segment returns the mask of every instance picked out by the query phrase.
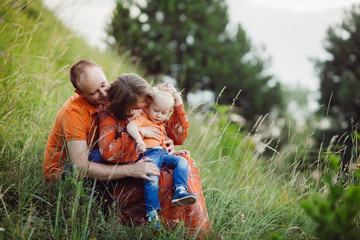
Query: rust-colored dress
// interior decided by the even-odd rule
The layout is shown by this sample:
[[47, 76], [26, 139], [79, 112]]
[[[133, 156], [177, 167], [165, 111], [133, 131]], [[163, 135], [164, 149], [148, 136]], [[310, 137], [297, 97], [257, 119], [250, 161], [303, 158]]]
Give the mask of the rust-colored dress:
[[[176, 226], [180, 221], [184, 221], [184, 226], [190, 229], [190, 233], [198, 232], [202, 235], [207, 233], [211, 228], [207, 211], [204, 199], [198, 170], [194, 161], [190, 157], [182, 156], [189, 161], [188, 187], [188, 191], [197, 195], [197, 201], [194, 205], [178, 207], [170, 205], [174, 194], [173, 189], [173, 169], [161, 168], [159, 183], [159, 197], [162, 210], [158, 211], [163, 222], [170, 227]], [[99, 148], [104, 159], [110, 162], [124, 164], [133, 162], [138, 159], [138, 155], [136, 151], [136, 144], [126, 131], [127, 120], [119, 121], [111, 114], [105, 113], [101, 115], [99, 128], [100, 132], [99, 144]], [[105, 197], [113, 201], [115, 197], [117, 203], [121, 204], [121, 220], [127, 223], [132, 223], [139, 224], [145, 222], [145, 206], [143, 190], [143, 180], [131, 178], [128, 178], [117, 181], [111, 181], [107, 187], [108, 193]], [[168, 136], [173, 139], [174, 143], [178, 145], [183, 143], [187, 136], [187, 130], [189, 126], [189, 122], [182, 105], [174, 107], [174, 112], [171, 116], [166, 126]]]

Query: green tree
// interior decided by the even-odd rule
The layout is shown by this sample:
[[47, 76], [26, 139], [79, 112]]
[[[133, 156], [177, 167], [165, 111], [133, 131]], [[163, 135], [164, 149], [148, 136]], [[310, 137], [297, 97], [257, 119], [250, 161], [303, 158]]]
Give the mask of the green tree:
[[129, 52], [135, 62], [141, 60], [141, 64], [145, 67], [146, 73], [159, 80], [165, 75], [170, 76], [177, 80], [178, 86], [185, 94], [198, 89], [213, 90], [217, 95], [226, 86], [219, 103], [231, 104], [237, 93], [241, 90], [241, 94], [236, 103], [242, 110], [242, 114], [248, 119], [260, 114], [268, 113], [274, 105], [280, 102], [279, 84], [268, 85], [273, 76], [263, 74], [267, 61], [262, 60], [253, 50], [250, 41], [240, 24], [234, 34], [230, 34], [225, 30], [229, 22], [225, 0], [200, 0], [196, 1], [184, 0], [150, 0], [145, 1], [125, 0], [118, 1], [112, 21], [107, 32], [115, 38], [114, 46], [120, 54]]
[[[337, 135], [342, 136], [346, 131], [348, 136], [359, 122], [360, 112], [360, 67], [359, 63], [360, 55], [360, 5], [353, 5], [350, 10], [345, 12], [345, 16], [342, 23], [328, 28], [326, 40], [324, 46], [325, 50], [329, 53], [330, 58], [326, 60], [316, 62], [320, 77], [320, 90], [321, 96], [318, 103], [325, 106], [321, 110], [322, 115], [327, 113], [332, 122], [331, 127], [325, 136], [325, 141], [329, 141], [332, 136]], [[351, 147], [350, 137], [346, 143], [349, 154]]]

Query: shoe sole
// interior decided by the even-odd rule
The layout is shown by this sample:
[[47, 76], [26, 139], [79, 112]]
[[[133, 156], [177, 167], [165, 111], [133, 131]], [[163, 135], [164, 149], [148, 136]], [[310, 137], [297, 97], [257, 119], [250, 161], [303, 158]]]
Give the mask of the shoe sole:
[[174, 206], [178, 206], [191, 205], [195, 203], [196, 203], [197, 199], [195, 196], [187, 196], [179, 199], [173, 200], [172, 200], [171, 204]]

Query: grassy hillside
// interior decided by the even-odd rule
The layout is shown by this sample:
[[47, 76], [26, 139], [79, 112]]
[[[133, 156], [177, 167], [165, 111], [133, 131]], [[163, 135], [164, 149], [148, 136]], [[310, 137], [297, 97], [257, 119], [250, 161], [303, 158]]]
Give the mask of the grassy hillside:
[[[58, 20], [37, 1], [17, 1], [3, 0], [0, 5], [0, 166], [0, 239], [161, 239], [182, 239], [183, 230], [150, 232], [140, 227], [134, 228], [117, 225], [116, 214], [110, 210], [107, 214], [88, 196], [92, 189], [81, 181], [70, 179], [57, 185], [50, 185], [45, 182], [42, 175], [42, 161], [45, 144], [57, 112], [66, 99], [73, 94], [73, 88], [68, 79], [68, 69], [73, 62], [85, 58], [90, 58], [103, 67], [110, 83], [123, 72], [135, 72], [142, 74], [140, 70], [128, 63], [127, 58], [101, 52], [89, 47], [61, 24]], [[278, 165], [286, 162], [289, 155], [275, 152], [272, 158], [264, 158], [255, 139], [257, 125], [252, 133], [242, 132], [239, 125], [230, 122], [228, 114], [219, 115], [212, 112], [200, 114], [194, 109], [188, 109], [191, 125], [188, 140], [183, 148], [189, 149], [199, 168], [210, 219], [216, 236], [226, 239], [314, 239], [314, 224], [298, 204], [313, 192], [317, 191], [323, 187], [319, 180], [299, 174], [290, 166], [282, 167], [282, 172], [276, 171]]]
[[[52, 194], [48, 192], [49, 188], [44, 182], [42, 174], [42, 159], [47, 138], [58, 111], [67, 98], [73, 94], [73, 88], [68, 79], [68, 70], [71, 64], [80, 59], [90, 58], [103, 67], [109, 81], [113, 81], [120, 73], [129, 72], [141, 72], [127, 62], [126, 57], [121, 58], [108, 53], [104, 54], [95, 49], [88, 47], [83, 40], [77, 37], [60, 23], [53, 15], [43, 7], [40, 1], [18, 1], [6, 0], [0, 2], [0, 148], [0, 227], [6, 231], [0, 231], [0, 239], [11, 239], [27, 238], [48, 239], [56, 234], [51, 216], [56, 208]], [[61, 231], [58, 236], [77, 236], [74, 232]]]

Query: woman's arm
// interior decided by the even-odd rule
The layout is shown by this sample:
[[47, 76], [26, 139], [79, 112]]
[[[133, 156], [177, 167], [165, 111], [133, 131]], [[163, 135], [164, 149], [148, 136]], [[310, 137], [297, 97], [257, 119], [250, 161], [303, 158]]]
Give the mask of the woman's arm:
[[166, 131], [169, 137], [173, 140], [175, 145], [180, 145], [184, 143], [187, 137], [187, 131], [190, 126], [190, 124], [187, 115], [184, 110], [183, 105], [179, 105], [174, 107], [174, 111], [172, 115], [170, 117], [166, 125]]
[[187, 137], [187, 129], [189, 128], [190, 124], [188, 120], [188, 118], [183, 108], [183, 102], [180, 94], [172, 85], [167, 83], [164, 83], [159, 85], [159, 89], [166, 91], [172, 94], [175, 103], [174, 110], [174, 111], [166, 125], [166, 131], [169, 137], [173, 140], [175, 145], [179, 145], [183, 144]]
[[133, 162], [137, 160], [139, 156], [136, 150], [136, 142], [132, 138], [126, 131], [126, 121], [117, 121], [115, 118], [108, 114], [101, 117], [99, 125], [99, 136], [100, 134], [98, 145], [103, 158], [109, 162], [118, 163], [126, 163]]

